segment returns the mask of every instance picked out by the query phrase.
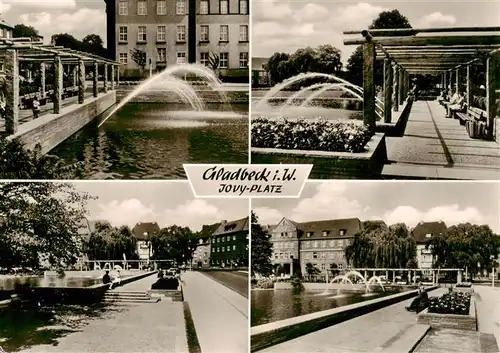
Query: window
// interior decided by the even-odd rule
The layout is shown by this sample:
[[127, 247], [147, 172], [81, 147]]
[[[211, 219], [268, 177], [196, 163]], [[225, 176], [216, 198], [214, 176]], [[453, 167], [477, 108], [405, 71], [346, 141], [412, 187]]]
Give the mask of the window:
[[324, 248], [325, 248], [327, 244], [326, 240], [322, 240], [324, 241], [321, 241], [321, 247]]
[[304, 256], [305, 259], [308, 260], [310, 259], [310, 253], [305, 253]]
[[248, 25], [240, 25], [239, 41], [242, 42], [248, 42]]
[[226, 25], [221, 25], [220, 28], [220, 42], [228, 42], [228, 26]]
[[236, 235], [233, 235], [233, 236], [232, 240], [235, 241], [236, 239]]
[[230, 246], [227, 246], [227, 250], [229, 253], [230, 249]]
[[335, 245], [335, 241], [334, 240], [330, 240], [329, 243], [329, 247], [334, 247]]
[[310, 248], [310, 243], [311, 242], [307, 241], [302, 244], [304, 244], [304, 248]]
[[209, 26], [207, 25], [202, 25], [200, 28], [200, 41], [203, 42], [208, 42], [209, 40]]
[[128, 53], [120, 53], [119, 56], [119, 62], [122, 64], [127, 64], [128, 62]]
[[329, 235], [329, 231], [323, 231], [322, 234], [324, 237], [328, 236]]
[[128, 38], [128, 28], [125, 26], [120, 26], [119, 29], [119, 41], [122, 42], [127, 42]]
[[186, 53], [184, 52], [178, 52], [177, 55], [177, 64], [184, 64], [186, 61]]
[[209, 14], [209, 1], [207, 0], [201, 0], [200, 5], [200, 14], [204, 15]]
[[166, 48], [158, 48], [157, 51], [158, 56], [157, 57], [157, 61], [160, 62], [166, 62]]
[[432, 234], [431, 233], [427, 233], [429, 234], [426, 234], [426, 238], [431, 238]]
[[318, 248], [318, 241], [313, 241], [312, 247], [314, 248]]
[[220, 10], [220, 14], [228, 14], [229, 10], [229, 7], [228, 0], [220, 0], [219, 4]]
[[233, 246], [232, 250], [235, 251], [236, 249], [236, 245], [233, 245]]
[[334, 259], [335, 256], [333, 255], [336, 253], [330, 252], [329, 253], [329, 257], [330, 259]]
[[147, 2], [143, 0], [141, 0], [137, 2], [137, 15], [146, 15], [147, 13], [147, 8], [146, 6]]
[[342, 247], [343, 243], [343, 241], [342, 240], [338, 240], [337, 243], [337, 245], [338, 247]]
[[340, 229], [340, 236], [342, 236], [346, 235], [347, 231], [344, 229]]
[[307, 232], [306, 235], [309, 239], [312, 235], [312, 232]]
[[320, 267], [321, 265], [321, 269], [322, 271], [326, 270], [326, 264], [325, 263], [321, 263]]
[[317, 252], [313, 252], [313, 256], [312, 254], [313, 259], [317, 259], [318, 257]]
[[185, 42], [186, 38], [186, 27], [184, 26], [177, 26], [177, 41], [180, 42]]
[[244, 52], [240, 53], [240, 68], [248, 68], [248, 54], [247, 52]]
[[157, 3], [157, 15], [165, 15], [167, 13], [166, 10], [166, 0], [158, 0]]
[[120, 0], [119, 5], [119, 15], [128, 15], [128, 0]]
[[186, 11], [185, 10], [185, 0], [177, 0], [176, 3], [176, 14], [179, 15], [184, 15]]
[[158, 26], [157, 29], [157, 41], [160, 42], [165, 42], [166, 40], [166, 26]]
[[326, 257], [327, 253], [325, 252], [321, 252], [320, 255], [321, 259], [326, 259]]
[[139, 26], [138, 29], [138, 42], [146, 42], [146, 26]]
[[242, 14], [248, 14], [248, 1], [246, 0], [240, 0], [239, 3], [239, 13]]
[[219, 65], [221, 69], [225, 69], [228, 68], [228, 54], [227, 52], [225, 53], [220, 53], [220, 61]]

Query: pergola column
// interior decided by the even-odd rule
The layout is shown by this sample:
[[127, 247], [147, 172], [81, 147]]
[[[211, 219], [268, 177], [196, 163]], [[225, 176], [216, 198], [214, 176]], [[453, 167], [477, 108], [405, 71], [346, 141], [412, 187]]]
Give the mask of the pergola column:
[[46, 94], [46, 66], [44, 62], [41, 62], [40, 65], [41, 86], [41, 98], [44, 98]]
[[62, 99], [63, 85], [63, 68], [61, 58], [59, 54], [54, 57], [54, 66], [55, 70], [54, 81], [54, 91], [53, 114], [59, 114], [60, 112]]
[[399, 82], [400, 69], [397, 65], [393, 65], [393, 108], [394, 112], [398, 112], [399, 108], [399, 89], [400, 91]]
[[384, 61], [384, 123], [391, 123], [392, 117], [392, 91], [393, 89], [392, 64], [390, 59], [386, 58]]
[[73, 68], [73, 87], [77, 87], [78, 85], [78, 65], [75, 65]]
[[471, 85], [470, 78], [471, 80], [470, 73], [470, 64], [467, 64], [466, 69], [466, 99], [467, 107], [470, 107], [471, 99]]
[[104, 69], [103, 86], [103, 91], [105, 94], [108, 90], [108, 65], [106, 62], [104, 65]]
[[19, 62], [17, 50], [7, 50], [4, 59], [4, 69], [6, 74], [5, 79], [5, 100], [6, 104], [5, 109], [5, 129], [8, 134], [13, 134], [17, 132], [19, 123]]
[[363, 88], [364, 110], [364, 124], [373, 135], [375, 132], [376, 112], [375, 97], [374, 71], [375, 61], [375, 44], [369, 40], [363, 46], [363, 55], [364, 59], [363, 72]]
[[79, 60], [78, 63], [78, 102], [79, 104], [83, 104], [85, 99], [85, 88], [86, 84], [85, 79], [85, 65], [83, 61], [84, 60]]
[[443, 87], [446, 91], [448, 87], [447, 86], [447, 74], [446, 70], [443, 74]]
[[445, 73], [442, 73], [441, 76], [441, 88], [443, 88], [444, 90], [445, 84]]
[[459, 93], [460, 85], [460, 79], [459, 68], [458, 68], [454, 71], [456, 72], [455, 77], [456, 75], [455, 80], [455, 90], [457, 94]]
[[450, 90], [453, 91], [453, 72], [451, 69], [449, 72], [449, 82], [448, 87], [450, 87]]
[[96, 60], [93, 64], [93, 95], [94, 97], [98, 97], [98, 64]]
[[398, 101], [399, 105], [402, 105], [404, 101], [404, 77], [405, 73], [403, 68], [400, 67], [399, 78], [398, 76], [399, 81], [398, 85], [399, 89], [398, 90], [399, 96]]
[[115, 90], [115, 73], [116, 67], [113, 65], [111, 65], [111, 80], [110, 78], [111, 84], [111, 90]]
[[119, 67], [116, 67], [116, 77], [117, 77], [116, 81], [116, 85], [119, 86], [120, 80], [120, 71]]
[[488, 119], [487, 122], [487, 138], [492, 138], [493, 136], [494, 119], [495, 119], [497, 113], [496, 96], [496, 79], [499, 69], [500, 61], [498, 57], [498, 53], [496, 53], [487, 58], [486, 63], [486, 111]]

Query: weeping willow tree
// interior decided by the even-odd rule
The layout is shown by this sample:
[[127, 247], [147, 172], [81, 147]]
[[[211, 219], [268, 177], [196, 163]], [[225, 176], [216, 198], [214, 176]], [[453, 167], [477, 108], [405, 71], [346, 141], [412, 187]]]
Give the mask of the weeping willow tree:
[[356, 234], [353, 241], [345, 250], [345, 254], [347, 261], [355, 267], [397, 268], [405, 268], [412, 267], [416, 256], [416, 244], [408, 228], [405, 224], [396, 224], [388, 227], [385, 223], [379, 222], [364, 222], [364, 228], [360, 233]]

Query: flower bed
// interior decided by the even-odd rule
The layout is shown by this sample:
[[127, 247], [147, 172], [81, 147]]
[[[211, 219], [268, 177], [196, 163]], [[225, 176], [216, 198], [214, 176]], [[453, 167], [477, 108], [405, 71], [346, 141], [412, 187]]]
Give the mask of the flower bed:
[[450, 293], [446, 293], [439, 297], [433, 297], [429, 298], [429, 313], [443, 314], [464, 315], [468, 315], [470, 306], [471, 298], [471, 293], [455, 292]]
[[356, 153], [363, 152], [367, 143], [371, 137], [370, 132], [363, 126], [353, 122], [343, 121], [336, 121], [332, 122], [323, 120], [315, 121], [302, 120], [290, 121], [285, 119], [281, 120], [272, 120], [265, 118], [258, 118], [252, 121], [252, 147], [261, 148], [272, 148], [290, 150], [307, 150], [331, 152], [345, 152]]

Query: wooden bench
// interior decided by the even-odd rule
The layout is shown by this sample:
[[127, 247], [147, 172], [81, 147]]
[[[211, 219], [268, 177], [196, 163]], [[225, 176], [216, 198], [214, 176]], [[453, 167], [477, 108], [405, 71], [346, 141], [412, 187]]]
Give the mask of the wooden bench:
[[480, 138], [484, 138], [486, 135], [486, 112], [480, 109], [472, 107], [469, 107], [466, 112], [455, 112], [456, 118], [460, 120], [460, 125], [465, 125], [468, 133], [469, 137], [477, 139]]

